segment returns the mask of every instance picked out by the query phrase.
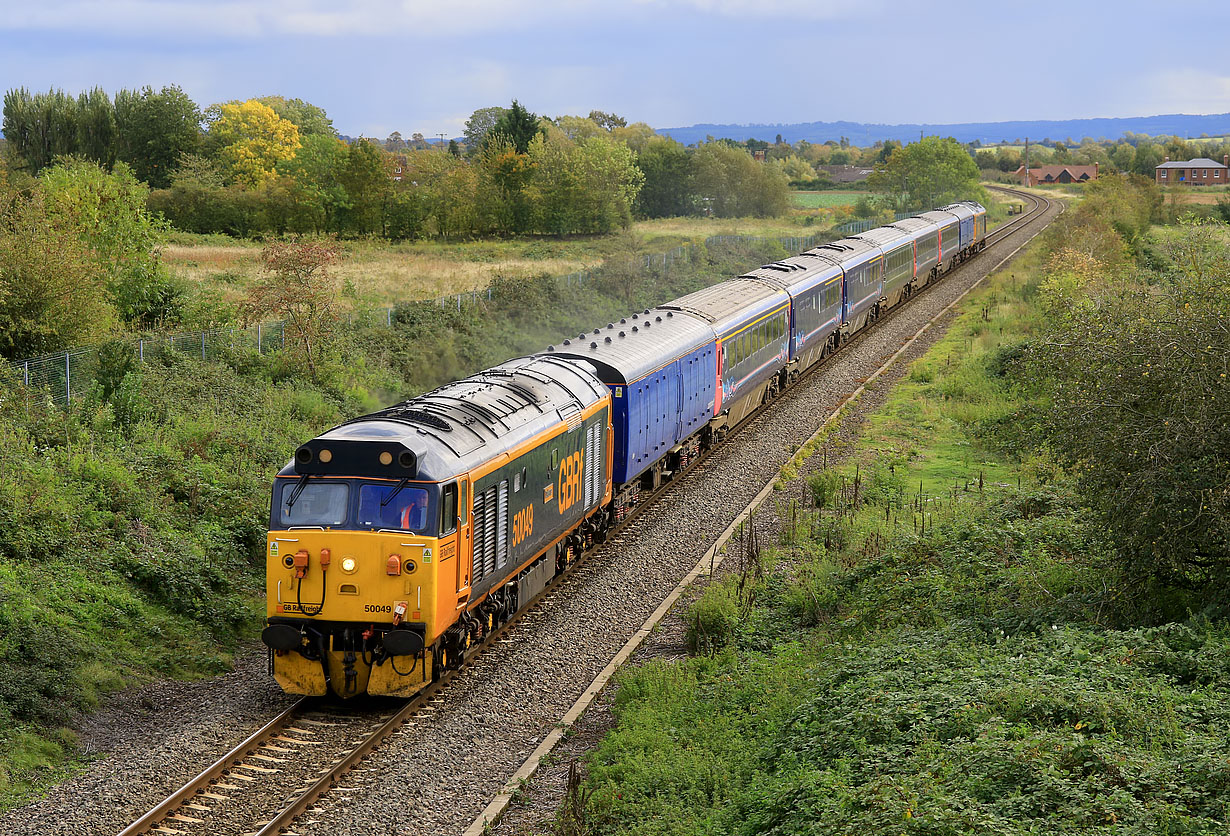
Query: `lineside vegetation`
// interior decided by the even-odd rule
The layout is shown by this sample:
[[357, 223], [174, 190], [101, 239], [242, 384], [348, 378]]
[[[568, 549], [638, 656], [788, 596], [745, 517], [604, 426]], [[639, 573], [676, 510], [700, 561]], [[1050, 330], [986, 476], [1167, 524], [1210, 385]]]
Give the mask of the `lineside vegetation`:
[[781, 500], [781, 538], [758, 549], [749, 536], [732, 544], [735, 573], [711, 584], [690, 607], [686, 626], [695, 657], [679, 663], [654, 661], [620, 675], [615, 726], [588, 759], [589, 777], [558, 816], [555, 832], [600, 834], [1223, 833], [1229, 824], [1230, 635], [1225, 600], [1226, 419], [1230, 393], [1224, 378], [1230, 273], [1224, 259], [1225, 226], [1203, 225], [1149, 232], [1158, 196], [1149, 182], [1110, 178], [1086, 186], [1086, 200], [970, 301], [955, 326], [909, 373], [870, 422], [851, 459], [836, 470], [812, 472], [801, 500]]
[[[110, 691], [161, 677], [200, 677], [230, 669], [232, 653], [259, 631], [269, 476], [287, 462], [298, 444], [340, 421], [535, 350], [568, 334], [686, 293], [786, 254], [775, 242], [758, 248], [713, 246], [663, 275], [620, 265], [601, 272], [586, 287], [564, 286], [549, 276], [500, 280], [492, 286], [493, 304], [455, 309], [417, 302], [396, 306], [391, 326], [358, 324], [345, 329], [318, 328], [319, 306], [303, 315], [309, 346], [288, 336], [287, 350], [269, 356], [238, 349], [206, 363], [171, 350], [148, 353], [140, 365], [125, 342], [106, 343], [96, 388], [65, 412], [4, 367], [0, 373], [0, 619], [0, 809], [13, 805], [78, 761], [82, 754], [68, 724], [78, 711], [94, 707]], [[297, 306], [318, 289], [330, 253], [280, 245], [268, 251], [272, 279], [289, 276], [269, 302]]]

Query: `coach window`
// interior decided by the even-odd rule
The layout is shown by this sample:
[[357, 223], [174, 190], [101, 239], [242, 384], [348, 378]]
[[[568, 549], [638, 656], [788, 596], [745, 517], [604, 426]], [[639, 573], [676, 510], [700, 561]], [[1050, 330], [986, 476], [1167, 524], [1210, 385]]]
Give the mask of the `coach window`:
[[457, 506], [457, 483], [452, 483], [444, 487], [442, 495], [441, 509], [440, 532], [442, 536], [450, 533], [456, 530], [458, 521]]

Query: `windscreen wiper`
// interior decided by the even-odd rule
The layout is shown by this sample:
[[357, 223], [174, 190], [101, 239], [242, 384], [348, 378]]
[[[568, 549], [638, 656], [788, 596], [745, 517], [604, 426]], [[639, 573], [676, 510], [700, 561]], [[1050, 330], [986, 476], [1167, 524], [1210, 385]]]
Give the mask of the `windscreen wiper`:
[[286, 506], [288, 510], [293, 506], [306, 486], [311, 474], [303, 474], [287, 499]]
[[407, 476], [401, 480], [394, 489], [393, 491], [383, 498], [380, 504], [382, 508], [388, 505], [397, 494], [407, 485], [410, 480]]

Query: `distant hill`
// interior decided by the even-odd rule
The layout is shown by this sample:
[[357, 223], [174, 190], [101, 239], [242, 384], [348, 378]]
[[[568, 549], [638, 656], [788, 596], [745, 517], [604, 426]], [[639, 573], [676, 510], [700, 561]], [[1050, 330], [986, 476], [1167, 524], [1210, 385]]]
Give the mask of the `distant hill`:
[[845, 137], [854, 145], [865, 146], [889, 139], [905, 142], [918, 139], [921, 133], [927, 135], [951, 136], [962, 142], [980, 141], [985, 145], [1028, 138], [1032, 141], [1079, 139], [1084, 137], [1117, 139], [1127, 132], [1196, 138], [1203, 134], [1214, 136], [1230, 134], [1230, 113], [1209, 115], [1172, 114], [1142, 117], [942, 124], [873, 124], [841, 121], [786, 124], [764, 124], [734, 125], [701, 124], [688, 127], [659, 129], [658, 133], [669, 136], [687, 145], [703, 141], [709, 136], [742, 141], [751, 138], [773, 142], [779, 133], [788, 144], [803, 140], [818, 143]]

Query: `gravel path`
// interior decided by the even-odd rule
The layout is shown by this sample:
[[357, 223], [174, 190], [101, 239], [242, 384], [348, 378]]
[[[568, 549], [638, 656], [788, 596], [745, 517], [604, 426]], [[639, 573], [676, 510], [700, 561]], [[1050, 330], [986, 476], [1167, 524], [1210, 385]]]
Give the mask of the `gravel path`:
[[[820, 425], [839, 402], [937, 312], [1002, 258], [991, 250], [916, 299], [759, 416], [567, 580], [501, 642], [461, 672], [429, 710], [369, 758], [346, 782], [350, 792], [329, 794], [311, 809], [296, 831], [303, 836], [458, 833], [468, 825], [599, 672], [733, 518]], [[254, 648], [233, 674], [196, 685], [165, 683], [125, 696], [82, 732], [106, 756], [35, 804], [10, 812], [0, 823], [0, 834], [115, 834], [288, 704], [265, 674], [263, 653]], [[926, 338], [911, 349], [910, 356], [925, 350]], [[861, 399], [870, 405], [882, 384]]]

